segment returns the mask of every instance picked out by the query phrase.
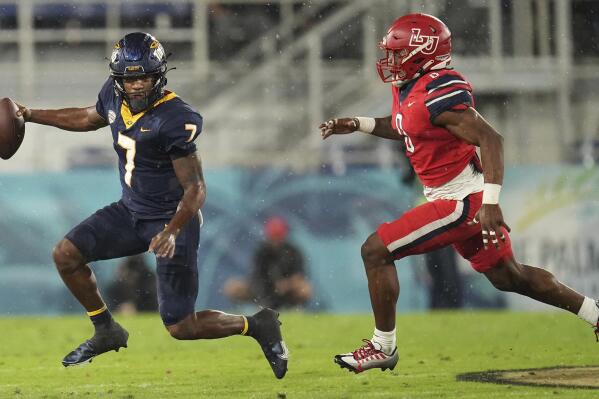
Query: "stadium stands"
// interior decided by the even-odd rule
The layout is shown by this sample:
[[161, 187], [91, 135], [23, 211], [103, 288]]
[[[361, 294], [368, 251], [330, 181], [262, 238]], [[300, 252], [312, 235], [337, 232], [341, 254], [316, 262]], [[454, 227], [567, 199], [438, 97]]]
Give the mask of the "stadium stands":
[[[475, 2], [409, 2], [348, 0], [303, 2], [293, 0], [259, 1], [148, 1], [86, 0], [82, 1], [0, 0], [0, 69], [5, 77], [4, 93], [32, 105], [57, 106], [92, 102], [107, 72], [104, 58], [124, 31], [143, 29], [154, 33], [173, 54], [170, 64], [178, 67], [169, 80], [170, 87], [192, 101], [205, 116], [207, 133], [201, 141], [212, 150], [206, 155], [209, 165], [279, 164], [299, 169], [313, 169], [323, 162], [377, 162], [389, 158], [379, 146], [361, 136], [321, 147], [316, 130], [317, 123], [331, 115], [340, 113], [381, 115], [388, 112], [387, 91], [377, 78], [373, 63], [378, 55], [376, 44], [389, 20], [402, 13], [417, 10], [434, 13], [445, 19], [454, 32], [455, 65], [473, 81], [478, 105], [506, 137], [508, 159], [511, 163], [580, 160], [584, 150], [578, 143], [591, 143], [599, 130], [599, 119], [585, 110], [598, 106], [599, 98], [591, 84], [599, 78], [597, 45], [588, 33], [598, 29], [592, 17], [597, 4], [584, 0], [549, 2], [535, 0]], [[27, 140], [21, 153], [9, 167], [21, 168], [65, 169], [69, 164], [55, 159], [69, 159], [64, 153], [85, 147], [104, 145], [99, 135], [84, 141], [50, 131], [39, 139], [65, 145], [51, 147], [47, 154], [32, 162], [35, 150]], [[533, 148], [529, 142], [543, 142], [543, 152]]]

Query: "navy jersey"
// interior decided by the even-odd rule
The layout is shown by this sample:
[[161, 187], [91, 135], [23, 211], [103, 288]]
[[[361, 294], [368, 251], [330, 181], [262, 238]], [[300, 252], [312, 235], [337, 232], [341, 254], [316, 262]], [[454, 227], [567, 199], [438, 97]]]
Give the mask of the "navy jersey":
[[118, 155], [120, 178], [122, 189], [122, 201], [136, 217], [143, 219], [153, 219], [170, 218], [175, 212], [183, 194], [183, 190], [176, 176], [172, 162], [173, 158], [183, 157], [196, 152], [195, 141], [202, 129], [202, 116], [183, 101], [174, 93], [166, 91], [164, 96], [145, 111], [132, 115], [127, 105], [115, 92], [112, 78], [109, 78], [101, 89], [96, 106], [97, 112], [110, 124], [113, 140], [113, 145]]

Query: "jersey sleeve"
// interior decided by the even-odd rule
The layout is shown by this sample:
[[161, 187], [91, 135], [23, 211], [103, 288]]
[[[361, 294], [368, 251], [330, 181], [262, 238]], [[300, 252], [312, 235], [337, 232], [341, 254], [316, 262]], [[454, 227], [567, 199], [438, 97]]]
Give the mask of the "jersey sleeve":
[[101, 116], [108, 122], [107, 109], [108, 103], [109, 105], [114, 94], [113, 82], [110, 77], [104, 84], [101, 89], [98, 95], [98, 99], [96, 105], [96, 109], [97, 113]]
[[472, 87], [459, 73], [447, 73], [430, 81], [426, 86], [425, 104], [430, 116], [430, 120], [434, 119], [443, 112], [451, 110], [463, 110], [469, 107], [474, 107], [474, 102], [472, 94]]
[[166, 153], [176, 158], [183, 157], [193, 153], [197, 150], [194, 142], [199, 135], [202, 129], [203, 121], [202, 117], [198, 113], [184, 112], [166, 121], [161, 127], [160, 132], [163, 138], [163, 147]]

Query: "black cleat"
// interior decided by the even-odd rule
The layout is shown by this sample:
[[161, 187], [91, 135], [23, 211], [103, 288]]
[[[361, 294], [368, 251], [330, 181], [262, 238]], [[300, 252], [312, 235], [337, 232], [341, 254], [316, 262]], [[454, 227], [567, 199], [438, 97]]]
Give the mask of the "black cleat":
[[279, 313], [269, 308], [265, 308], [251, 317], [256, 321], [254, 331], [251, 331], [251, 336], [258, 341], [276, 377], [280, 379], [284, 377], [287, 371], [288, 356], [289, 352], [282, 338], [280, 327], [281, 323], [278, 319]]
[[79, 345], [76, 349], [69, 353], [62, 361], [63, 366], [67, 367], [81, 365], [91, 362], [94, 357], [114, 349], [117, 353], [121, 347], [127, 348], [128, 332], [116, 322], [112, 322], [108, 327], [98, 328], [93, 337]]

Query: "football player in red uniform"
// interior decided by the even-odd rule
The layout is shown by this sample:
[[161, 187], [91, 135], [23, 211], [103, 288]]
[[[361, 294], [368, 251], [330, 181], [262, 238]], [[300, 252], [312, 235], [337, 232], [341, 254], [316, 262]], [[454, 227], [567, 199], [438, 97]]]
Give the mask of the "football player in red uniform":
[[[595, 334], [599, 333], [599, 308], [596, 301], [578, 293], [560, 282], [547, 270], [518, 263], [514, 258], [508, 233], [510, 229], [504, 220], [498, 201], [504, 172], [502, 136], [475, 110], [471, 84], [461, 75], [448, 67], [451, 60], [451, 32], [441, 20], [427, 14], [408, 14], [394, 21], [380, 44], [385, 56], [377, 61], [378, 72], [383, 82], [392, 84], [392, 115], [381, 118], [360, 117], [332, 119], [319, 125], [323, 140], [334, 134], [346, 134], [358, 131], [393, 140], [404, 140], [406, 153], [423, 185], [428, 202], [405, 213], [399, 219], [382, 224], [362, 245], [361, 254], [365, 266], [376, 327], [372, 338], [355, 351], [335, 356], [335, 363], [357, 373], [373, 368], [393, 369], [398, 361], [395, 324], [399, 285], [394, 260], [451, 245], [499, 290], [515, 292], [574, 313], [595, 327]], [[481, 161], [476, 152], [476, 147], [480, 147]]]

